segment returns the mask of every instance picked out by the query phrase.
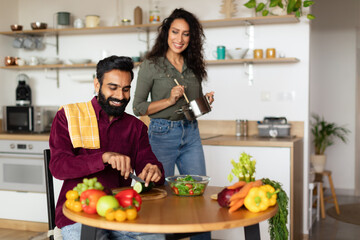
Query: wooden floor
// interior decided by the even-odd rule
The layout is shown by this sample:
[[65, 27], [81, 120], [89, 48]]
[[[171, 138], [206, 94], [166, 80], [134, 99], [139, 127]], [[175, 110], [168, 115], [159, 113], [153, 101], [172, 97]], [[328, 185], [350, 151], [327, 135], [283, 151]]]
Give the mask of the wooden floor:
[[[358, 240], [360, 235], [360, 226], [346, 223], [338, 221], [332, 218], [327, 215], [325, 219], [315, 223], [308, 239], [311, 240]], [[35, 232], [23, 231], [4, 229], [0, 228], [0, 240], [46, 240], [49, 238], [40, 237], [40, 233]], [[338, 196], [339, 204], [356, 203], [356, 202], [360, 203], [360, 197]], [[331, 203], [326, 203], [326, 208], [329, 208], [333, 206]]]
[[29, 231], [23, 231], [6, 229], [0, 228], [0, 239], [3, 240], [31, 240], [29, 239], [38, 240], [47, 239], [49, 238], [38, 237], [41, 233]]

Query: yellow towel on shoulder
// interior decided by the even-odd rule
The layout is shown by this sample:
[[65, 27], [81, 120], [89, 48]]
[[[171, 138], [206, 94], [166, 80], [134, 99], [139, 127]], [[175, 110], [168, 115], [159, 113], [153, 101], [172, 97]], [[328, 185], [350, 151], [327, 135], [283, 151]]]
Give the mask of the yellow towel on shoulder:
[[89, 149], [100, 149], [99, 129], [95, 112], [90, 100], [89, 102], [85, 102], [65, 105], [64, 108], [68, 124], [69, 134], [74, 148], [80, 148], [78, 147]]

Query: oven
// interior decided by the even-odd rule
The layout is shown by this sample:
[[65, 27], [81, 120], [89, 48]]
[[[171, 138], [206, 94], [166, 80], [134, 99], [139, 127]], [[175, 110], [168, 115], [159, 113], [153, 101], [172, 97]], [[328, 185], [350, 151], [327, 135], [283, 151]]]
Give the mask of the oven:
[[44, 166], [43, 150], [50, 147], [49, 146], [47, 141], [31, 141], [9, 140], [0, 140], [0, 190], [9, 190], [31, 192], [39, 192], [46, 193], [46, 188]]

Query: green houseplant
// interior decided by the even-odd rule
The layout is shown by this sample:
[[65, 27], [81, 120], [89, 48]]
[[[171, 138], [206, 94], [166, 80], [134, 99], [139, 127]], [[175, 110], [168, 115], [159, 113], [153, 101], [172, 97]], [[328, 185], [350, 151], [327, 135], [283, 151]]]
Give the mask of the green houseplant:
[[311, 155], [311, 162], [314, 167], [316, 172], [322, 172], [324, 169], [326, 160], [325, 151], [328, 147], [333, 145], [335, 143], [335, 139], [339, 139], [346, 144], [347, 140], [346, 135], [351, 132], [347, 128], [337, 125], [336, 123], [328, 122], [322, 117], [316, 114], [312, 114], [313, 121], [311, 123], [311, 131], [313, 138], [313, 142], [315, 150], [315, 155]]
[[[250, 8], [254, 8], [256, 14], [261, 12], [262, 16], [267, 16], [270, 14], [275, 15], [277, 14], [272, 14], [270, 10], [276, 8], [280, 8], [284, 10], [288, 14], [295, 14], [296, 17], [301, 17], [303, 14], [303, 8], [309, 7], [315, 3], [314, 1], [308, 0], [267, 0], [263, 1], [259, 0], [250, 0], [244, 4], [244, 6], [250, 9]], [[315, 18], [315, 16], [311, 14], [307, 14], [307, 19], [311, 20]]]

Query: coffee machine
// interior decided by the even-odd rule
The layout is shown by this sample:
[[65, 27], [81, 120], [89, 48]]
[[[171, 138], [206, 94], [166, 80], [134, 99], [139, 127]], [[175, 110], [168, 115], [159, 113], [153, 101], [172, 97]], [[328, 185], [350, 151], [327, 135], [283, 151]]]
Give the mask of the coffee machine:
[[16, 105], [19, 106], [30, 106], [31, 104], [31, 91], [30, 86], [25, 82], [29, 81], [29, 77], [28, 76], [24, 74], [17, 75], [18, 85], [16, 89]]

